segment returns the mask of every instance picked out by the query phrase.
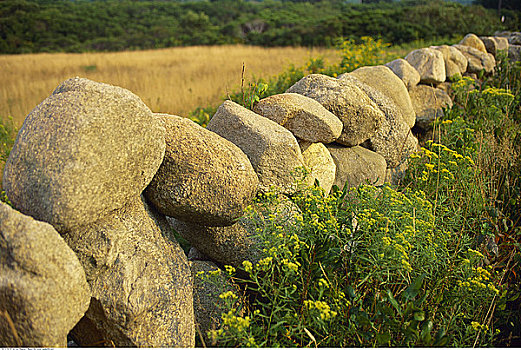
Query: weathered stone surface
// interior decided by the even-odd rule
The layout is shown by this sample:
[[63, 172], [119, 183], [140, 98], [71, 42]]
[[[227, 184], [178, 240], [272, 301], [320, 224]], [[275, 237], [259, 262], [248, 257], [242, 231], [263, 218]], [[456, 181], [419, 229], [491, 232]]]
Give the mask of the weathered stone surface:
[[475, 34], [469, 33], [459, 42], [459, 45], [468, 46], [476, 49], [482, 52], [483, 53], [487, 53], [487, 50], [482, 40], [477, 36]]
[[113, 210], [123, 207], [130, 199], [139, 195], [149, 183], [161, 164], [165, 148], [164, 134], [165, 130], [160, 121], [153, 118], [152, 113], [138, 97], [125, 89], [77, 78], [66, 81], [56, 89], [55, 93], [47, 98], [29, 114], [20, 130], [4, 170], [3, 187], [14, 206], [23, 213], [51, 224], [60, 232], [95, 221]]
[[501, 50], [508, 51], [509, 44], [508, 39], [503, 37], [496, 36], [492, 38], [495, 40], [496, 44], [496, 50], [499, 51], [503, 51]]
[[[260, 246], [257, 238], [258, 234], [255, 230], [257, 223], [249, 217], [243, 217], [235, 224], [231, 226], [221, 227], [213, 227], [203, 226], [192, 223], [188, 223], [168, 217], [166, 218], [174, 230], [182, 237], [190, 242], [196, 249], [216, 262], [227, 265], [238, 267], [242, 266], [242, 262], [246, 260], [255, 263], [263, 257], [263, 253]], [[280, 195], [280, 199], [278, 203], [269, 207], [275, 214], [275, 222], [283, 226], [295, 224], [294, 216], [301, 212], [298, 207], [286, 197]], [[268, 214], [261, 208], [256, 208], [257, 212], [256, 217], [260, 220], [264, 221]]]
[[444, 82], [446, 79], [445, 63], [441, 52], [428, 48], [422, 48], [410, 52], [405, 58], [420, 74], [421, 82], [427, 84], [438, 84]]
[[432, 122], [437, 118], [443, 116], [443, 107], [452, 107], [452, 101], [446, 92], [440, 89], [433, 88], [426, 85], [419, 85], [413, 89], [411, 89], [410, 94], [417, 117], [416, 125], [424, 130], [432, 129]]
[[380, 155], [374, 152], [360, 146], [350, 147], [334, 144], [326, 145], [334, 160], [337, 167], [336, 176], [334, 185], [336, 185], [341, 189], [347, 181], [349, 187], [356, 187], [363, 184], [368, 184], [380, 185], [384, 183], [386, 176], [386, 169], [387, 167], [385, 159]]
[[337, 116], [343, 122], [343, 128], [342, 133], [336, 142], [347, 145], [358, 145], [373, 135], [381, 124], [384, 118], [383, 114], [375, 104], [357, 87], [349, 83], [327, 76], [319, 74], [312, 74], [303, 78], [287, 90], [287, 92], [298, 93], [314, 99], [323, 105], [327, 109]]
[[507, 39], [509, 44], [514, 45], [521, 45], [521, 32], [516, 32], [504, 31], [502, 32], [497, 32], [493, 34], [496, 36], [503, 37]]
[[521, 61], [521, 45], [509, 45], [508, 52], [508, 58], [512, 61]]
[[71, 332], [77, 344], [83, 346], [96, 343], [121, 347], [193, 347], [195, 340], [191, 273], [187, 258], [179, 245], [171, 236], [172, 232], [164, 217], [147, 205], [143, 197], [139, 197], [123, 208], [116, 211], [96, 222], [64, 234], [65, 240], [76, 253], [85, 270], [88, 282], [91, 288], [91, 304], [85, 316]]
[[[90, 300], [90, 290], [85, 277], [85, 273], [77, 257], [51, 225], [37, 221], [16, 211], [0, 201], [0, 347], [66, 347], [68, 333], [80, 319], [88, 308]], [[7, 314], [14, 327], [14, 333], [7, 319]]]
[[469, 46], [461, 45], [452, 45], [456, 48], [467, 58], [468, 62], [467, 72], [472, 73], [478, 73], [483, 70], [489, 74], [493, 72], [496, 64], [494, 56], [488, 53], [484, 53], [481, 51]]
[[459, 50], [454, 47], [446, 45], [440, 46], [434, 46], [430, 47], [441, 52], [443, 56], [445, 64], [446, 76], [449, 79], [455, 76], [462, 76], [466, 72], [468, 64], [468, 60]]
[[206, 225], [221, 226], [233, 224], [243, 213], [244, 209], [256, 193], [258, 186], [258, 178], [248, 158], [239, 147], [222, 137], [200, 126], [187, 118], [164, 114], [156, 114], [164, 123], [166, 130], [165, 138], [166, 142], [166, 150], [162, 164], [145, 192], [146, 196], [162, 214], [175, 217], [181, 220]]
[[402, 81], [405, 85], [407, 89], [409, 89], [417, 85], [420, 81], [420, 75], [416, 69], [407, 61], [404, 59], [400, 58], [393, 61], [386, 63], [385, 66], [389, 67]]
[[404, 161], [404, 162], [393, 168], [387, 168], [386, 181], [384, 181], [390, 183], [393, 185], [397, 185], [402, 181], [405, 176], [406, 171], [408, 168], [408, 161]]
[[[479, 38], [483, 43], [485, 47], [487, 52], [491, 54], [492, 54], [495, 58], [498, 51], [498, 43], [496, 39], [496, 37], [489, 37], [483, 36]], [[504, 39], [508, 45], [508, 40], [505, 39], [507, 38], [501, 38]]]
[[[196, 325], [199, 329], [197, 337], [202, 336], [206, 346], [213, 345], [207, 334], [208, 331], [220, 328], [222, 321], [221, 314], [228, 311], [222, 299], [219, 298], [219, 295], [225, 292], [230, 291], [238, 295], [237, 289], [230, 280], [226, 278], [223, 271], [215, 264], [209, 261], [190, 261], [193, 282], [194, 312]], [[208, 281], [208, 272], [219, 271], [220, 274], [212, 275], [212, 282]]]
[[289, 130], [298, 138], [312, 142], [331, 143], [339, 137], [342, 131], [343, 125], [341, 120], [315, 100], [299, 94], [293, 93], [282, 93], [284, 94], [273, 95], [259, 101], [254, 108], [255, 112], [283, 126]]
[[304, 166], [301, 152], [296, 139], [291, 132], [278, 124], [251, 111], [231, 101], [224, 101], [208, 124], [207, 128], [235, 144], [247, 155], [258, 177], [260, 183], [259, 188], [263, 191], [268, 191], [272, 185], [285, 193], [295, 192], [295, 169]]
[[310, 186], [314, 183], [316, 178], [326, 194], [330, 192], [332, 186], [335, 179], [336, 166], [327, 148], [321, 143], [304, 144], [299, 143], [301, 146], [304, 163], [309, 172], [308, 176]]
[[370, 67], [362, 67], [357, 69], [350, 73], [364, 83], [377, 90], [392, 100], [399, 109], [404, 120], [410, 128], [414, 126], [415, 120], [415, 114], [407, 89], [402, 81], [386, 66], [374, 66]]
[[384, 121], [374, 136], [369, 139], [368, 148], [381, 155], [385, 158], [388, 166], [393, 167], [399, 164], [413, 152], [417, 150], [418, 144], [417, 140], [410, 131], [411, 127], [405, 122], [400, 109], [395, 105], [394, 101], [389, 98], [380, 91], [360, 81], [355, 75], [348, 74], [344, 74], [338, 79], [348, 79], [368, 95], [378, 106], [384, 113], [385, 117]]
[[191, 247], [187, 255], [188, 260], [191, 261], [201, 260], [202, 261], [207, 261], [211, 260], [211, 259], [199, 251], [194, 247]]

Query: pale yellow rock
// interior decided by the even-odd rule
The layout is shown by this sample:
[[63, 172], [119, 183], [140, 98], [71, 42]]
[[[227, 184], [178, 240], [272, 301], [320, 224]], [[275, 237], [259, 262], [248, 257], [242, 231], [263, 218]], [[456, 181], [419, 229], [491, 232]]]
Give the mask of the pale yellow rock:
[[402, 80], [389, 68], [385, 66], [372, 66], [370, 67], [362, 67], [357, 69], [350, 73], [364, 83], [377, 90], [392, 100], [399, 109], [404, 120], [411, 129], [414, 125], [415, 121], [415, 113], [406, 87]]
[[445, 63], [442, 53], [436, 50], [428, 48], [421, 48], [410, 52], [405, 58], [420, 74], [421, 79], [420, 82], [426, 84], [438, 84], [444, 82], [446, 79]]
[[317, 74], [312, 74], [302, 78], [285, 92], [298, 93], [314, 99], [339, 118], [343, 124], [343, 130], [336, 142], [351, 146], [360, 144], [366, 140], [374, 134], [383, 121], [384, 115], [365, 93], [351, 83], [342, 81], [325, 75]]
[[459, 45], [462, 45], [472, 47], [484, 53], [488, 53], [486, 47], [481, 39], [477, 36], [475, 34], [469, 33], [459, 42]]
[[283, 126], [289, 130], [298, 138], [312, 142], [330, 143], [337, 139], [340, 135], [342, 131], [343, 125], [339, 118], [330, 112], [317, 101], [308, 97], [294, 93], [285, 93], [270, 96], [259, 101], [254, 108], [255, 112]]
[[313, 143], [307, 147], [302, 153], [305, 165], [309, 172], [308, 179], [309, 184], [313, 184], [316, 178], [326, 194], [329, 193], [334, 182], [336, 173], [336, 166], [331, 155], [323, 143]]

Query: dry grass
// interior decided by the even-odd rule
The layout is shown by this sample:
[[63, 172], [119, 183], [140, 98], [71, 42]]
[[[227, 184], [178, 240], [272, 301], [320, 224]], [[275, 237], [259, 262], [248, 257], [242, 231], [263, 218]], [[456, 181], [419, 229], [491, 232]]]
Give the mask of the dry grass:
[[222, 97], [228, 93], [240, 88], [242, 65], [244, 61], [246, 68], [246, 80], [255, 77], [269, 77], [281, 73], [292, 63], [298, 66], [305, 64], [309, 58], [323, 56], [328, 63], [337, 63], [340, 59], [338, 51], [332, 49], [280, 48], [265, 48], [246, 46], [212, 46], [208, 47], [186, 47], [155, 50], [112, 53], [56, 54], [0, 55], [0, 70], [3, 80], [0, 89], [0, 118], [12, 116], [19, 127], [27, 114], [54, 90], [59, 83], [68, 78], [78, 76], [127, 88], [138, 95], [153, 111], [185, 116], [198, 106], [217, 105]]

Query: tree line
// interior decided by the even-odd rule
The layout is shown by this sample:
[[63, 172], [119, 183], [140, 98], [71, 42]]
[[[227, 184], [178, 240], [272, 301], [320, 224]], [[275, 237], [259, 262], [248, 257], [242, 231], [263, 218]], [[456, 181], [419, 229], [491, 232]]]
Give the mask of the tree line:
[[364, 36], [380, 37], [387, 42], [398, 44], [420, 39], [428, 40], [466, 33], [489, 34], [495, 30], [520, 29], [521, 11], [504, 9], [501, 14], [505, 17], [502, 23], [495, 8], [488, 9], [479, 5], [467, 5], [439, 0], [409, 0], [391, 3], [386, 2], [357, 4], [351, 4], [341, 0], [303, 1], [281, 1], [275, 0], [253, 1], [239, 0], [181, 1], [147, 0], [4, 0], [0, 2], [0, 53], [9, 54], [44, 52], [114, 51], [196, 45], [245, 44], [267, 46], [332, 46], [337, 38], [354, 39]]

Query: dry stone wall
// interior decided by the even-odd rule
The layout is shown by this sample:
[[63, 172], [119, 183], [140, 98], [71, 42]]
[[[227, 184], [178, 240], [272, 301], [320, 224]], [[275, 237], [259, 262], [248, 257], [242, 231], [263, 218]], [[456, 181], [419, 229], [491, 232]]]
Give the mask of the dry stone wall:
[[[317, 181], [327, 194], [333, 184], [354, 186], [399, 181], [406, 169], [409, 156], [418, 149], [417, 132], [427, 132], [451, 101], [447, 93], [447, 81], [458, 75], [494, 72], [496, 54], [505, 49], [512, 60], [520, 60], [521, 33], [499, 33], [491, 37], [466, 36], [458, 45], [431, 47], [412, 51], [405, 57], [377, 67], [363, 67], [335, 78], [315, 73], [303, 78], [284, 93], [261, 100], [252, 111], [230, 101], [224, 101], [206, 128], [178, 116], [152, 113], [139, 97], [127, 90], [81, 78], [68, 79], [27, 116], [4, 169], [3, 187], [14, 208], [0, 204], [0, 346], [63, 346], [68, 335], [80, 346], [193, 347], [197, 331], [203, 334], [218, 323], [217, 292], [208, 290], [197, 278], [198, 272], [216, 269], [224, 265], [239, 266], [243, 260], [257, 261], [263, 254], [255, 237], [255, 224], [241, 214], [258, 192], [276, 190], [280, 195], [274, 219], [288, 226], [299, 209], [285, 195], [294, 193], [300, 167], [308, 171], [300, 180], [309, 185]], [[193, 246], [190, 262], [173, 236], [173, 228]]]

